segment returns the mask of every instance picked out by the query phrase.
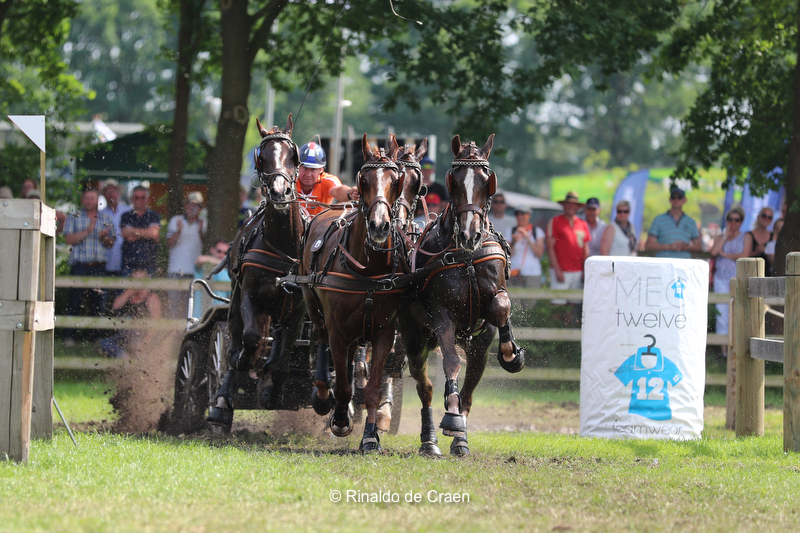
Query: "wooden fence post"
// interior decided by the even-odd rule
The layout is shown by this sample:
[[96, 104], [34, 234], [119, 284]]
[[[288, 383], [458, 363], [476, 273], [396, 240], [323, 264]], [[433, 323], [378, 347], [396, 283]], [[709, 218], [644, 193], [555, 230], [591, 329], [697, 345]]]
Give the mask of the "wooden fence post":
[[764, 298], [748, 297], [748, 277], [764, 277], [765, 267], [763, 258], [742, 258], [737, 260], [736, 268], [737, 288], [735, 300], [735, 334], [737, 380], [735, 426], [736, 436], [760, 436], [764, 434], [764, 382], [765, 374], [764, 361], [751, 358], [750, 337], [764, 337], [765, 328], [764, 311]]
[[784, 328], [784, 451], [800, 452], [800, 253], [793, 252], [787, 254], [785, 266], [785, 305]]
[[726, 428], [731, 430], [735, 429], [736, 397], [736, 350], [735, 337], [734, 333], [736, 321], [735, 299], [737, 290], [737, 282], [736, 278], [731, 278], [729, 282], [729, 292], [730, 296], [728, 328], [728, 335], [729, 341], [726, 361], [727, 367], [726, 408]]
[[55, 211], [36, 200], [7, 200], [0, 201], [0, 246], [3, 256], [0, 266], [0, 458], [7, 457], [16, 461], [26, 461], [31, 437], [49, 437], [52, 432], [53, 355], [55, 246]]

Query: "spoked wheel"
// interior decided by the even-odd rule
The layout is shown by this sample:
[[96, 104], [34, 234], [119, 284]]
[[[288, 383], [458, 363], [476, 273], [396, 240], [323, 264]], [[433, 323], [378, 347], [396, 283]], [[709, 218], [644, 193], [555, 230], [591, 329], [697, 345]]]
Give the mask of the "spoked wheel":
[[208, 354], [196, 339], [183, 341], [181, 346], [175, 384], [175, 394], [173, 414], [173, 429], [178, 433], [190, 433], [205, 428], [205, 414], [208, 403], [206, 365]]
[[207, 351], [208, 355], [206, 369], [208, 381], [206, 391], [207, 391], [206, 402], [206, 406], [213, 406], [216, 401], [216, 396], [225, 375], [228, 369], [227, 352], [231, 342], [228, 326], [226, 322], [217, 322], [213, 325], [209, 346]]

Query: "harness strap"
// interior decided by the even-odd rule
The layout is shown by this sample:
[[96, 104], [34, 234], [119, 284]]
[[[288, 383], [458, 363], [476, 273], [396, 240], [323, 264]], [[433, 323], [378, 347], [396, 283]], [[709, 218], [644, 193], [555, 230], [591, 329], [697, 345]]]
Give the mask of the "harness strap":
[[362, 340], [364, 343], [371, 341], [374, 331], [374, 316], [373, 312], [374, 298], [374, 291], [371, 290], [367, 291], [367, 296], [365, 300], [365, 305], [363, 321], [362, 336]]

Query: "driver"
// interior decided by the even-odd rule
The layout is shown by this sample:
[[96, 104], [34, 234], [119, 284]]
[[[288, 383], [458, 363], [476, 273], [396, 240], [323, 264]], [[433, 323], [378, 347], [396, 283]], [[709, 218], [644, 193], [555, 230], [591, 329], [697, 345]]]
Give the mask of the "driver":
[[[357, 202], [359, 198], [357, 187], [342, 184], [339, 178], [325, 172], [326, 158], [325, 152], [320, 145], [312, 141], [300, 147], [300, 165], [297, 184], [297, 192], [303, 195], [308, 199], [327, 204], [331, 204], [335, 200], [341, 202]], [[301, 201], [301, 205], [312, 217], [322, 211], [323, 207], [307, 204]]]

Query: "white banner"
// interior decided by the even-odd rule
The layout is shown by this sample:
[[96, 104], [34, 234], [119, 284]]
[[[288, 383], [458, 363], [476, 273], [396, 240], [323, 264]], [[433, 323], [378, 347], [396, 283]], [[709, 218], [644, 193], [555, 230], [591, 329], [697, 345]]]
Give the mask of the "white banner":
[[671, 439], [680, 440], [700, 438], [703, 428], [708, 287], [708, 264], [702, 260], [596, 256], [588, 259], [585, 266], [585, 277], [580, 400], [581, 436]]

